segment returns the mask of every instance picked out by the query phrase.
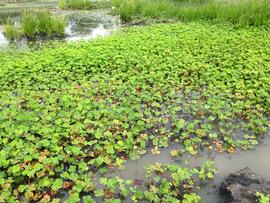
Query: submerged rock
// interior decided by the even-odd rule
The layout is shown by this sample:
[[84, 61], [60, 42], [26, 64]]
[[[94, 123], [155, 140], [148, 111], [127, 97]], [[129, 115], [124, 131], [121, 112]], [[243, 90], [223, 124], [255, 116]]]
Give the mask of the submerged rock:
[[245, 169], [240, 170], [235, 173], [230, 174], [221, 184], [220, 191], [220, 193], [225, 203], [253, 203], [258, 202], [257, 199], [256, 192], [259, 192], [265, 194], [270, 194], [270, 181], [268, 181], [264, 179], [258, 175], [254, 173], [248, 168], [243, 168]]

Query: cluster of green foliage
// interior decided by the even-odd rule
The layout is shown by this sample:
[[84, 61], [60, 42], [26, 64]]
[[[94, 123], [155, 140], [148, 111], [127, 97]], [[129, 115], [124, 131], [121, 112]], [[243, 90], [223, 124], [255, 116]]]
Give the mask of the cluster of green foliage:
[[17, 39], [21, 37], [33, 38], [36, 37], [46, 37], [57, 36], [59, 37], [64, 36], [65, 26], [66, 25], [65, 18], [61, 16], [54, 16], [48, 11], [24, 11], [22, 14], [22, 20], [21, 24], [17, 24], [13, 21], [9, 19], [5, 26], [5, 30], [4, 32], [8, 39]]
[[256, 194], [258, 198], [259, 203], [269, 203], [270, 201], [270, 195], [266, 195], [259, 192], [256, 193]]
[[63, 9], [92, 9], [93, 5], [94, 1], [93, 3], [91, 0], [60, 0], [59, 3], [59, 7]]
[[[194, 23], [162, 24], [144, 27], [137, 27], [101, 40], [68, 44], [58, 44], [35, 51], [19, 53], [9, 52], [0, 53], [0, 172], [0, 202], [9, 202], [23, 198], [29, 201], [52, 199], [64, 191], [69, 191], [70, 198], [93, 193], [95, 186], [92, 173], [105, 167], [117, 167], [122, 165], [127, 158], [136, 159], [150, 147], [153, 153], [175, 142], [181, 143], [186, 151], [192, 154], [196, 153], [197, 149], [204, 146], [229, 151], [239, 147], [246, 149], [256, 144], [258, 139], [269, 130], [270, 91], [270, 40], [268, 31], [260, 28], [235, 29], [228, 25], [217, 25]], [[174, 187], [178, 187], [176, 178], [172, 183]], [[156, 193], [154, 187], [149, 194]], [[204, 173], [198, 171], [202, 178]], [[212, 174], [207, 172], [209, 178]], [[168, 183], [164, 187], [165, 192]]]
[[254, 26], [269, 25], [270, 19], [270, 1], [266, 0], [239, 0], [235, 1], [221, 0], [182, 0], [178, 1], [174, 0], [163, 0], [159, 1], [153, 0], [112, 0], [116, 8], [116, 13], [120, 15], [122, 20], [127, 21], [132, 21], [132, 20], [148, 18], [160, 20], [172, 19], [178, 21], [194, 21], [201, 20], [206, 21], [229, 22], [241, 26], [247, 26], [251, 25]]
[[157, 163], [146, 167], [147, 176], [144, 180], [140, 180], [141, 183], [137, 184], [136, 185], [136, 181], [123, 180], [118, 177], [110, 178], [102, 177], [99, 181], [103, 187], [98, 189], [94, 192], [95, 196], [103, 198], [103, 201], [114, 202], [121, 202], [121, 199], [126, 198], [130, 198], [129, 200], [133, 202], [139, 202], [144, 201], [156, 203], [162, 202], [189, 203], [197, 203], [201, 202], [201, 198], [198, 194], [199, 189], [197, 181], [202, 181], [206, 183], [213, 178], [216, 171], [213, 166], [213, 162], [205, 162], [202, 166], [195, 168], [191, 169], [174, 164], [161, 164]]
[[14, 24], [12, 20], [10, 19], [8, 19], [6, 24], [5, 27], [5, 35], [9, 37], [8, 38], [12, 40], [17, 39], [20, 37], [20, 33], [16, 26]]

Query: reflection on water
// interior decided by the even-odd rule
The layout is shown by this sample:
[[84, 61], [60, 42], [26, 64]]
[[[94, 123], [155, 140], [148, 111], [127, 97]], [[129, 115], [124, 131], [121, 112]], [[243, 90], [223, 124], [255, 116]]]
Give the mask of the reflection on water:
[[118, 176], [125, 179], [129, 179], [133, 180], [137, 179], [144, 180], [146, 175], [144, 168], [147, 164], [162, 163], [177, 163], [182, 165], [186, 165], [193, 168], [200, 165], [208, 160], [212, 160], [214, 164], [218, 171], [213, 181], [213, 185], [202, 185], [200, 193], [205, 203], [218, 203], [222, 201], [219, 195], [219, 187], [221, 183], [228, 175], [246, 167], [248, 167], [254, 172], [266, 179], [270, 180], [270, 162], [269, 158], [270, 150], [270, 138], [266, 138], [263, 144], [257, 146], [256, 149], [249, 151], [241, 151], [234, 154], [222, 153], [218, 153], [211, 151], [202, 151], [194, 156], [189, 155], [185, 155], [179, 158], [174, 158], [170, 155], [170, 151], [174, 149], [180, 149], [179, 145], [174, 145], [167, 148], [163, 149], [159, 155], [147, 154], [135, 161], [129, 160], [125, 165], [125, 170], [112, 169], [109, 174], [109, 176]]
[[119, 18], [112, 16], [109, 15], [103, 12], [88, 13], [86, 12], [72, 12], [66, 15], [66, 16], [68, 20], [68, 26], [67, 26], [65, 31], [67, 36], [66, 39], [67, 41], [84, 40], [92, 39], [93, 38], [105, 36], [109, 34], [114, 30], [120, 27], [120, 22]]
[[7, 46], [9, 43], [5, 36], [4, 35], [2, 29], [0, 29], [0, 44], [4, 46]]
[[0, 10], [0, 25], [4, 25], [7, 21], [9, 18], [15, 19], [16, 18], [20, 16], [20, 12], [16, 10], [15, 11], [7, 10], [9, 11]]
[[[82, 35], [72, 34], [74, 35], [68, 35], [66, 38], [67, 41], [71, 41], [86, 40], [98, 37], [102, 37], [107, 35], [111, 32], [107, 29], [106, 30], [102, 24], [99, 25], [99, 26], [91, 30], [89, 33]], [[70, 32], [70, 26], [68, 26], [66, 32]]]
[[[98, 11], [63, 11], [56, 9], [51, 11], [56, 15], [64, 15], [67, 20], [67, 26], [65, 30], [66, 38], [65, 36], [65, 41], [89, 40], [97, 37], [101, 37], [109, 35], [112, 31], [118, 29], [121, 25], [119, 17], [108, 15], [106, 11], [102, 10]], [[0, 22], [0, 47], [6, 48], [11, 44], [16, 45], [21, 48], [24, 47], [28, 47], [35, 43], [31, 42], [30, 44], [24, 39], [20, 40], [17, 42], [10, 43], [8, 39], [4, 36], [3, 32], [4, 28]], [[20, 21], [20, 12], [15, 13], [17, 14], [11, 13], [8, 16], [14, 19], [18, 22]], [[36, 44], [42, 43], [42, 40], [36, 40]], [[1, 9], [0, 11], [0, 17], [1, 15]], [[4, 18], [7, 18], [6, 14]]]

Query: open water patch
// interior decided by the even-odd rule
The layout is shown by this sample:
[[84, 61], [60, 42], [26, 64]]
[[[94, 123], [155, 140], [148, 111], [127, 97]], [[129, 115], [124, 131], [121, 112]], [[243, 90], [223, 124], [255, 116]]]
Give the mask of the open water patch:
[[213, 161], [217, 172], [213, 180], [212, 184], [203, 184], [199, 187], [201, 187], [200, 194], [204, 202], [211, 203], [216, 203], [223, 202], [219, 193], [219, 188], [221, 183], [228, 175], [246, 167], [248, 167], [255, 173], [265, 178], [266, 179], [270, 180], [270, 163], [269, 159], [270, 149], [270, 138], [266, 137], [264, 141], [260, 144], [256, 146], [254, 150], [243, 151], [241, 150], [234, 153], [226, 153], [228, 152], [219, 153], [209, 149], [205, 150], [200, 150], [196, 155], [184, 154], [183, 156], [175, 157], [171, 157], [171, 151], [182, 149], [177, 143], [166, 148], [160, 150], [160, 154], [156, 155], [149, 153], [146, 154], [137, 160], [128, 160], [124, 166], [124, 169], [111, 169], [108, 174], [108, 176], [113, 177], [118, 176], [123, 179], [128, 179], [143, 184], [146, 176], [146, 172], [145, 167], [148, 165], [157, 163], [164, 164], [178, 164], [192, 168], [197, 167], [209, 160]]

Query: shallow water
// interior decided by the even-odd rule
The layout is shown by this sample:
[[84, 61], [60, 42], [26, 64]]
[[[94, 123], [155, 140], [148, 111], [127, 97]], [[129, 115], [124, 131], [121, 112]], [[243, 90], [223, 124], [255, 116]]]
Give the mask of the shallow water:
[[[102, 37], [108, 35], [113, 31], [119, 28], [121, 25], [120, 19], [118, 17], [109, 15], [106, 10], [82, 11], [74, 11], [70, 10], [66, 11], [58, 9], [57, 7], [57, 3], [51, 2], [45, 7], [50, 9], [53, 14], [58, 15], [64, 15], [67, 20], [67, 25], [65, 29], [65, 33], [66, 37], [63, 39], [66, 41], [89, 40], [98, 37]], [[15, 42], [11, 42], [7, 39], [3, 33], [4, 29], [4, 23], [9, 18], [11, 18], [18, 22], [20, 21], [20, 14], [26, 4], [25, 9], [34, 8], [42, 8], [43, 3], [22, 4], [19, 8], [9, 8], [6, 10], [0, 9], [0, 48], [6, 48], [10, 45], [14, 45], [19, 48], [31, 46], [34, 42], [28, 43], [28, 41], [24, 39]], [[44, 41], [49, 41], [47, 40], [37, 40], [36, 44], [40, 44]]]
[[0, 44], [4, 46], [7, 46], [9, 43], [7, 39], [6, 38], [3, 33], [3, 29], [0, 29]]
[[[3, 2], [4, 6], [0, 6], [0, 24], [4, 24], [7, 20], [9, 18], [14, 18], [20, 16], [20, 15], [23, 10], [32, 9], [53, 9], [57, 8], [58, 1], [53, 1], [47, 0], [49, 1], [36, 1], [20, 3], [4, 3]], [[2, 1], [0, 0], [0, 5]]]
[[[213, 185], [202, 186], [201, 195], [206, 203], [216, 203], [220, 202], [219, 190], [219, 186], [222, 180], [231, 173], [235, 172], [242, 168], [249, 167], [254, 172], [265, 178], [270, 180], [270, 159], [268, 156], [270, 153], [270, 138], [266, 138], [262, 144], [257, 146], [255, 150], [238, 152], [234, 154], [222, 153], [222, 154], [211, 151], [202, 151], [195, 156], [185, 155], [176, 159], [170, 155], [170, 151], [174, 149], [179, 149], [180, 145], [173, 145], [167, 148], [161, 150], [160, 155], [155, 155], [148, 153], [136, 161], [128, 160], [124, 170], [115, 169], [110, 171], [109, 176], [118, 176], [124, 179], [129, 179], [133, 180], [138, 179], [144, 180], [146, 175], [144, 167], [149, 164], [160, 163], [179, 163], [185, 166], [188, 159], [190, 167], [198, 166], [210, 159], [214, 161], [214, 164], [218, 171], [213, 181]], [[68, 20], [68, 24], [65, 31], [67, 36], [65, 40], [68, 41], [72, 41], [86, 39], [86, 40], [101, 36], [105, 36], [121, 26], [120, 21], [117, 17], [110, 16], [104, 11], [87, 12], [85, 11], [67, 11], [63, 12], [56, 9], [52, 11], [57, 14], [64, 14]], [[0, 8], [0, 17], [7, 18], [7, 16], [18, 18], [21, 12], [15, 9], [1, 15], [2, 10]], [[0, 46], [7, 47], [10, 43], [3, 34], [3, 29], [0, 29]], [[17, 43], [22, 46], [27, 44], [26, 40], [22, 40]]]
[[[149, 164], [160, 163], [176, 163], [193, 168], [200, 165], [208, 160], [212, 160], [214, 163], [214, 165], [218, 171], [213, 181], [213, 185], [202, 185], [200, 193], [202, 197], [204, 202], [209, 203], [215, 203], [222, 202], [219, 193], [219, 187], [221, 183], [228, 175], [246, 167], [248, 167], [254, 172], [266, 179], [270, 181], [270, 160], [269, 156], [270, 152], [270, 139], [269, 137], [264, 140], [262, 144], [258, 145], [254, 150], [246, 151], [240, 151], [233, 154], [223, 153], [218, 153], [211, 150], [206, 150], [199, 152], [196, 156], [187, 155], [187, 154], [179, 158], [175, 158], [170, 155], [170, 151], [174, 149], [180, 149], [179, 145], [174, 145], [164, 149], [162, 149], [159, 155], [154, 155], [150, 153], [147, 154], [135, 161], [130, 160], [129, 159], [125, 165], [125, 169], [123, 170], [114, 169], [109, 172], [109, 176], [118, 176], [124, 179], [136, 180], [144, 180], [146, 175], [144, 167]], [[189, 162], [187, 166], [187, 161]]]
[[67, 26], [65, 31], [67, 36], [66, 39], [67, 41], [84, 40], [100, 37], [108, 35], [114, 30], [118, 29], [121, 26], [120, 19], [117, 17], [109, 15], [104, 11], [100, 11], [90, 12], [86, 12], [74, 11], [66, 14], [66, 16], [68, 20], [68, 26]]

